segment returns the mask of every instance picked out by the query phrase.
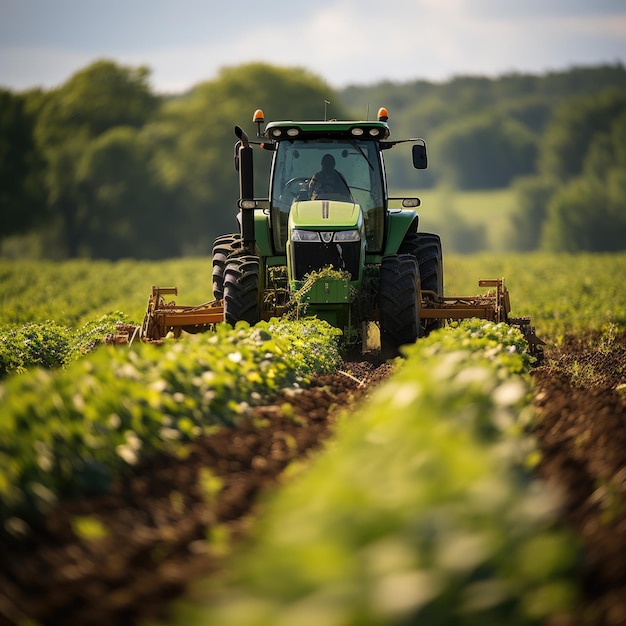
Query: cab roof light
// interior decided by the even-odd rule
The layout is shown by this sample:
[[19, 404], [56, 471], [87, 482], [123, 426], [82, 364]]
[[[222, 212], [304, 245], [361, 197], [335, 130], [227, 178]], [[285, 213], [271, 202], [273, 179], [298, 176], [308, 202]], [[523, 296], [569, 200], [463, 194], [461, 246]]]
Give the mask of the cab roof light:
[[362, 128], [356, 127], [354, 128], [352, 128], [350, 132], [355, 136], [359, 136], [363, 135], [364, 132]]
[[385, 107], [381, 107], [378, 112], [378, 120], [382, 122], [387, 122], [389, 117], [388, 111]]
[[258, 109], [254, 112], [253, 117], [253, 122], [256, 123], [257, 127], [257, 137], [261, 137], [262, 135], [261, 126], [264, 122], [264, 114], [262, 110]]

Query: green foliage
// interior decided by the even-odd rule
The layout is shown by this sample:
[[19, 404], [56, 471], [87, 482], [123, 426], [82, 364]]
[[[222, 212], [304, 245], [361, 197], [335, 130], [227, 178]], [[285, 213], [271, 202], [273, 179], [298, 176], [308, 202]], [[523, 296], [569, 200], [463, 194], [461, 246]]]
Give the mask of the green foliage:
[[165, 262], [123, 261], [119, 262], [75, 260], [55, 263], [47, 261], [0, 261], [0, 324], [20, 325], [52, 319], [61, 325], [76, 328], [113, 311], [124, 311], [129, 319], [139, 322], [143, 319], [151, 285], [177, 286], [180, 294], [179, 303], [198, 304], [212, 299], [210, 280], [210, 259], [176, 259]]
[[333, 371], [339, 360], [335, 329], [317, 319], [301, 321], [260, 323], [252, 329], [243, 322], [233, 329], [222, 323], [214, 333], [194, 336], [160, 346], [134, 343], [132, 349], [102, 348], [60, 370], [50, 372], [40, 368], [9, 379], [0, 386], [0, 517], [4, 521], [11, 515], [32, 516], [61, 498], [103, 492], [113, 477], [156, 450], [173, 449], [215, 425], [234, 425], [249, 406], [277, 393], [283, 387], [305, 384], [307, 376]]
[[175, 256], [181, 252], [176, 234], [178, 221], [172, 219], [172, 196], [151, 163], [152, 146], [143, 133], [129, 126], [118, 126], [105, 132], [89, 143], [80, 159], [76, 173], [77, 195], [80, 203], [89, 209], [81, 231], [80, 255], [95, 258], [159, 258]]
[[584, 96], [565, 103], [557, 111], [548, 125], [540, 146], [540, 174], [520, 180], [516, 185], [519, 209], [514, 218], [510, 241], [513, 249], [526, 250], [541, 248], [552, 251], [577, 252], [581, 251], [602, 252], [623, 250], [626, 231], [625, 175], [626, 157], [623, 146], [626, 139], [626, 92], [610, 89], [597, 94]]
[[75, 331], [60, 326], [51, 320], [40, 323], [29, 323], [22, 326], [12, 326], [0, 327], [0, 380], [13, 373], [24, 373], [28, 368], [35, 367], [54, 368], [62, 366], [92, 351], [99, 345], [103, 344], [107, 334], [114, 333], [118, 322], [125, 323], [131, 322], [122, 312], [116, 312], [87, 323]]
[[571, 575], [576, 552], [568, 537], [555, 527], [555, 496], [522, 468], [535, 446], [526, 433], [529, 398], [527, 359], [520, 334], [506, 327], [472, 321], [433, 334], [407, 349], [405, 363], [369, 399], [357, 414], [343, 417], [332, 444], [306, 472], [271, 499], [255, 537], [236, 554], [227, 576], [210, 583], [195, 603], [181, 605], [175, 623], [224, 625], [299, 624], [371, 625], [414, 624], [537, 624], [567, 608], [575, 598]]
[[[359, 115], [363, 115], [364, 103], [388, 107], [394, 136], [422, 136], [427, 139], [431, 156], [428, 171], [415, 174], [407, 164], [409, 160], [400, 158], [398, 149], [385, 156], [389, 162], [388, 173], [392, 186], [405, 188], [428, 187], [442, 181], [443, 176], [464, 179], [468, 172], [474, 172], [476, 162], [485, 166], [475, 175], [471, 176], [471, 182], [481, 178], [488, 188], [499, 187], [503, 172], [513, 172], [521, 154], [516, 148], [509, 153], [499, 150], [494, 156], [494, 148], [509, 142], [514, 146], [522, 146], [531, 138], [541, 146], [549, 124], [559, 106], [578, 97], [601, 93], [609, 87], [626, 93], [626, 69], [620, 64], [587, 68], [574, 68], [561, 72], [553, 72], [540, 75], [516, 74], [503, 75], [493, 79], [477, 76], [460, 76], [441, 84], [420, 80], [397, 84], [388, 81], [369, 86], [351, 86], [341, 91], [342, 101]], [[460, 154], [454, 155], [454, 146], [450, 150], [457, 166], [453, 168], [436, 156], [442, 147], [441, 141], [453, 134], [462, 140], [473, 135], [477, 138], [481, 125], [489, 125], [488, 118], [493, 118], [494, 136], [486, 139], [485, 145], [475, 143], [472, 152], [460, 144]], [[522, 168], [516, 175], [528, 172], [528, 162], [522, 158]], [[515, 123], [507, 129], [497, 119]], [[542, 168], [535, 169], [535, 163], [529, 172], [544, 173]], [[492, 156], [483, 161], [483, 154]]]
[[49, 368], [59, 367], [67, 363], [71, 342], [70, 331], [66, 328], [62, 327], [51, 321], [41, 323], [32, 323], [16, 328], [8, 327], [4, 328], [0, 327], [0, 379], [12, 373], [23, 373], [28, 367], [39, 366]]
[[564, 182], [577, 176], [582, 172], [586, 157], [597, 136], [609, 132], [615, 120], [626, 112], [626, 92], [610, 89], [599, 94], [587, 95], [563, 104], [555, 113], [541, 146], [540, 172]]
[[534, 250], [539, 247], [542, 233], [548, 213], [548, 205], [552, 196], [558, 188], [556, 181], [550, 178], [541, 176], [531, 176], [517, 179], [513, 187], [513, 192], [517, 197], [517, 209], [512, 216], [510, 233], [507, 239], [509, 249], [524, 251]]
[[[596, 130], [609, 135], [609, 120], [618, 110], [626, 89], [626, 72], [621, 65], [581, 68], [538, 76], [513, 74], [491, 79], [484, 77], [458, 77], [442, 84], [419, 81], [347, 88], [339, 92], [330, 91], [322, 79], [300, 68], [273, 67], [261, 62], [226, 68], [213, 80], [201, 83], [184, 96], [161, 98], [150, 91], [148, 68], [124, 67], [103, 59], [87, 66], [54, 91], [23, 94], [0, 93], [0, 166], [2, 225], [2, 252], [5, 256], [143, 258], [207, 254], [215, 237], [233, 230], [238, 192], [231, 156], [234, 142], [233, 125], [240, 124], [254, 137], [256, 129], [250, 120], [253, 110], [261, 106], [269, 119], [319, 119], [324, 113], [333, 118], [370, 117], [378, 105], [389, 107], [394, 138], [422, 135], [427, 139], [431, 156], [429, 169], [416, 173], [410, 166], [408, 144], [398, 146], [385, 154], [391, 188], [426, 188], [441, 182], [472, 188], [502, 186], [521, 174], [540, 172], [542, 177], [568, 170], [568, 162], [579, 172], [589, 146], [596, 143]], [[270, 152], [255, 150], [256, 195], [266, 197]], [[459, 227], [455, 242], [469, 242], [463, 252], [482, 249], [479, 232], [474, 228], [465, 239]], [[535, 170], [534, 155], [539, 148], [543, 165]], [[599, 109], [588, 94], [601, 94]], [[572, 102], [579, 95], [591, 100]], [[611, 86], [614, 95], [602, 94]]]
[[158, 104], [158, 98], [150, 92], [148, 81], [150, 70], [145, 67], [134, 68], [120, 65], [107, 60], [99, 60], [76, 73], [58, 89], [53, 91], [49, 100], [39, 116], [37, 131], [40, 141], [46, 145], [52, 144], [57, 145], [63, 144], [71, 133], [80, 132], [91, 138], [96, 137], [115, 127], [122, 126], [141, 127], [155, 110]]
[[[46, 183], [49, 209], [59, 217], [51, 223], [61, 239], [67, 256], [99, 256], [93, 241], [107, 232], [107, 217], [111, 217], [111, 224], [115, 223], [115, 215], [108, 216], [102, 212], [102, 197], [97, 203], [98, 189], [94, 190], [85, 184], [85, 169], [89, 169], [89, 164], [93, 151], [98, 149], [90, 144], [111, 129], [128, 126], [138, 129], [149, 119], [159, 100], [150, 92], [147, 81], [149, 71], [145, 68], [135, 69], [119, 66], [109, 61], [98, 61], [73, 76], [62, 86], [50, 94], [37, 119], [36, 136], [39, 153], [46, 161]], [[128, 175], [134, 173], [135, 168], [124, 169], [124, 176], [116, 181], [121, 186]], [[136, 211], [132, 203], [126, 203], [117, 210]], [[128, 155], [119, 160], [122, 167], [128, 168]], [[110, 254], [115, 257], [120, 255], [113, 246]], [[135, 193], [141, 196], [142, 190], [136, 185]], [[110, 190], [104, 189], [102, 193], [110, 195]], [[148, 201], [145, 196], [140, 203]]]
[[570, 252], [585, 251], [599, 252], [623, 250], [626, 237], [626, 153], [623, 146], [626, 141], [626, 96], [620, 101], [619, 114], [612, 117], [606, 112], [603, 99], [598, 99], [594, 112], [600, 116], [608, 132], [596, 131], [583, 154], [584, 159], [582, 172], [557, 189], [551, 198], [542, 233], [542, 245], [545, 249]]
[[36, 226], [39, 220], [45, 213], [45, 204], [41, 178], [43, 167], [40, 156], [36, 152], [34, 138], [35, 113], [29, 105], [29, 96], [13, 94], [6, 90], [0, 89], [0, 241], [9, 235], [24, 232]]
[[548, 209], [548, 215], [542, 230], [542, 247], [549, 250], [574, 253], [579, 251], [608, 252], [623, 250], [626, 237], [626, 175], [624, 171], [613, 170], [608, 181], [589, 177], [577, 178], [564, 187], [558, 190], [551, 199]]
[[485, 192], [460, 192], [452, 188], [444, 186], [418, 193], [421, 200], [420, 221], [420, 230], [440, 234], [445, 253], [469, 254], [497, 247], [498, 232], [500, 228], [496, 222], [498, 217], [506, 219], [507, 211], [502, 207], [503, 193], [491, 191]]
[[498, 188], [507, 186], [515, 176], [524, 175], [534, 172], [537, 153], [537, 140], [531, 131], [518, 121], [511, 118], [489, 112], [471, 117], [467, 115], [455, 123], [451, 122], [433, 137], [432, 162], [437, 164], [438, 179], [461, 189], [473, 189]]

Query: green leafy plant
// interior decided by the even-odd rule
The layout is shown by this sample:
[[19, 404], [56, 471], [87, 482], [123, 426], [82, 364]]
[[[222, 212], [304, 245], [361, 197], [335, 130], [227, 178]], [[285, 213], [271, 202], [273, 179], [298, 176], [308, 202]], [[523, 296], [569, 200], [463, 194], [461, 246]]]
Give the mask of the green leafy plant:
[[87, 354], [103, 343], [107, 334], [115, 332], [116, 323], [129, 323], [128, 318], [120, 311], [103, 316], [97, 320], [88, 322], [76, 330], [65, 328], [52, 321], [30, 323], [19, 326], [7, 326], [0, 329], [0, 379], [14, 373], [23, 373], [29, 368], [38, 366], [48, 368], [60, 367]]
[[111, 478], [156, 450], [169, 449], [176, 451], [187, 441], [216, 426], [235, 425], [252, 405], [276, 394], [281, 388], [306, 384], [309, 376], [334, 370], [339, 360], [336, 329], [319, 320], [280, 321], [274, 320], [251, 327], [241, 321], [234, 329], [224, 324], [218, 325], [215, 333], [193, 336], [159, 346], [133, 344], [132, 349], [104, 347], [58, 370], [49, 371], [39, 368], [8, 379], [0, 387], [0, 520], [12, 515], [28, 516], [44, 510], [59, 498], [103, 492]]

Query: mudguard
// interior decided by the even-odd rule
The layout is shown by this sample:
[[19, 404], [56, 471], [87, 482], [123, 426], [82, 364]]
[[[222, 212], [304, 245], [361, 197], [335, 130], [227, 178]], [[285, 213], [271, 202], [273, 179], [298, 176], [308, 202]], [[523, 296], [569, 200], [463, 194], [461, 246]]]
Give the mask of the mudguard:
[[407, 232], [416, 232], [418, 224], [418, 216], [415, 210], [404, 210], [389, 211], [387, 217], [387, 234], [384, 254], [397, 254], [399, 248]]

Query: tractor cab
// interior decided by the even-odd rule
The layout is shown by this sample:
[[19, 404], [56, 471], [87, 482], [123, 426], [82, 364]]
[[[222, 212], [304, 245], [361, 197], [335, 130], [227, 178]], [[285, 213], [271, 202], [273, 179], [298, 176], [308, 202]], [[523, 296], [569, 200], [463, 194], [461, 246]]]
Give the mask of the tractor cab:
[[300, 130], [298, 138], [278, 141], [275, 148], [270, 185], [271, 220], [273, 225], [273, 243], [277, 252], [284, 252], [288, 241], [289, 216], [293, 211], [294, 227], [299, 228], [302, 224], [298, 217], [307, 215], [309, 230], [322, 229], [333, 231], [359, 228], [355, 222], [345, 222], [345, 216], [353, 216], [355, 207], [359, 207], [362, 214], [365, 243], [368, 251], [380, 252], [383, 246], [386, 203], [386, 193], [383, 161], [377, 143], [373, 138], [363, 139], [331, 128], [325, 136]]

